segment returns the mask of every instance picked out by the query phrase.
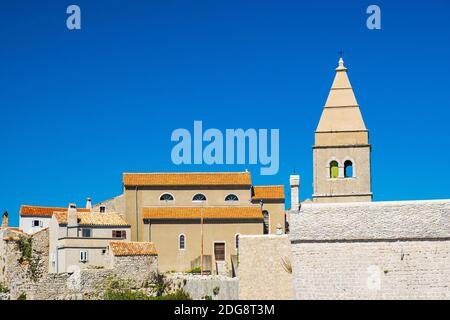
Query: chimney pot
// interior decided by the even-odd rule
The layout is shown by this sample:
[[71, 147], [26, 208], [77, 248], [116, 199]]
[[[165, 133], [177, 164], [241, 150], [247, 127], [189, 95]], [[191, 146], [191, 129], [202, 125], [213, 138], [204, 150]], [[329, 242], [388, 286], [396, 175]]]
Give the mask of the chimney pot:
[[6, 227], [4, 228], [8, 227], [9, 222], [8, 219], [8, 213], [9, 212], [5, 211], [2, 216], [2, 223], [1, 227]]
[[89, 197], [87, 198], [86, 207], [88, 209], [92, 209], [92, 201], [91, 197]]
[[298, 175], [291, 175], [290, 178], [291, 199], [291, 211], [294, 213], [298, 213], [299, 209], [299, 197], [300, 189], [299, 191], [300, 183], [300, 176]]

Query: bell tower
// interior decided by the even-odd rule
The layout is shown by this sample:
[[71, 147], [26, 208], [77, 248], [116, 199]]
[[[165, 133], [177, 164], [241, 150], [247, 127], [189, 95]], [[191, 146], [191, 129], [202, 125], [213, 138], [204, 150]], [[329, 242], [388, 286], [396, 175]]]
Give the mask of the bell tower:
[[313, 202], [351, 202], [372, 201], [370, 160], [371, 148], [369, 141], [369, 135], [347, 74], [347, 69], [342, 58], [340, 58], [335, 77], [315, 133], [315, 143], [313, 147], [313, 164], [314, 178], [313, 187], [314, 191]]

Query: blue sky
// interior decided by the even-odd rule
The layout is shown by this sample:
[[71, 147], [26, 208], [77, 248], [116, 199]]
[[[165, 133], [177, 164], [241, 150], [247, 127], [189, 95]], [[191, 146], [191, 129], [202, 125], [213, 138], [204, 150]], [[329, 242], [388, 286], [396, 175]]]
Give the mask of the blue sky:
[[[450, 53], [450, 5], [447, 0], [417, 1], [318, 1], [305, 3], [301, 1], [133, 1], [32, 1], [1, 1], [0, 6], [0, 182], [0, 210], [9, 210], [13, 224], [17, 224], [20, 204], [58, 205], [65, 206], [71, 201], [83, 206], [87, 195], [97, 202], [121, 193], [121, 173], [127, 171], [236, 171], [251, 170], [254, 184], [288, 184], [289, 176], [294, 171], [302, 176], [301, 199], [308, 198], [312, 192], [312, 154], [313, 134], [331, 85], [340, 49], [344, 49], [344, 59], [370, 135], [374, 200], [450, 198], [449, 182]], [[258, 165], [210, 166], [177, 166], [171, 163], [171, 132], [178, 128], [193, 129], [193, 120], [202, 120], [204, 128], [280, 128], [280, 172], [274, 176], [260, 176]], [[82, 14], [82, 31], [69, 31], [66, 27], [66, 7], [71, 4], [79, 4]], [[382, 30], [367, 30], [365, 9], [371, 4], [380, 5], [382, 17]]]

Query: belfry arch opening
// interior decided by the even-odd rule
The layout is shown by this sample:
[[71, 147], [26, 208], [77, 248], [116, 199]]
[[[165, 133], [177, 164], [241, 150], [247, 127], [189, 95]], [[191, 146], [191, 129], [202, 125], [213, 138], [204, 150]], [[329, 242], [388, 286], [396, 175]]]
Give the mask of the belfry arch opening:
[[344, 163], [344, 176], [345, 178], [349, 178], [353, 177], [353, 165], [352, 161], [348, 160], [347, 159]]
[[338, 178], [339, 176], [339, 165], [337, 161], [334, 160], [330, 162], [329, 170], [329, 174], [330, 178]]

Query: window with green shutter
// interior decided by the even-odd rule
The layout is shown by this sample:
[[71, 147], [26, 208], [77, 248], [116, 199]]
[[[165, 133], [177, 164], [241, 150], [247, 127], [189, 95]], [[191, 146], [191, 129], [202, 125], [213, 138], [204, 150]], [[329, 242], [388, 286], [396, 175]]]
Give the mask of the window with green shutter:
[[331, 161], [330, 166], [330, 178], [338, 178], [339, 176], [339, 171], [338, 162], [336, 161]]

